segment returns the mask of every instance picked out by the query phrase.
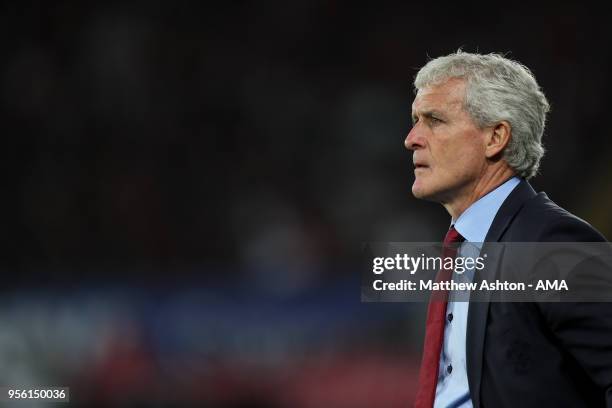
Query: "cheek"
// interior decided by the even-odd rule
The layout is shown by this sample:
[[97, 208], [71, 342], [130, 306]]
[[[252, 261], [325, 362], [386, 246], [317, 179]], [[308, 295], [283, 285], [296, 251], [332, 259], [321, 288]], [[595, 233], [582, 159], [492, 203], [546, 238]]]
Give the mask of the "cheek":
[[457, 141], [461, 141], [448, 150], [445, 158], [446, 162], [446, 167], [452, 175], [458, 178], [464, 178], [464, 177], [480, 173], [484, 159], [484, 146], [480, 143], [478, 138], [471, 136], [472, 137], [457, 138]]
[[476, 166], [480, 164], [484, 155], [481, 149], [474, 146], [466, 146], [459, 151], [458, 151], [456, 163], [462, 167], [466, 167], [471, 168]]

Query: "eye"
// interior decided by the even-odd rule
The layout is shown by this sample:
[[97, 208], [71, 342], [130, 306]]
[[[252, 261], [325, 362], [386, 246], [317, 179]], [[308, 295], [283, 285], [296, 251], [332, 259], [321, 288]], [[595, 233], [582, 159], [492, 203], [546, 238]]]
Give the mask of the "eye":
[[435, 125], [443, 123], [443, 120], [440, 119], [436, 117], [432, 116], [431, 116], [428, 118], [430, 123], [433, 125]]

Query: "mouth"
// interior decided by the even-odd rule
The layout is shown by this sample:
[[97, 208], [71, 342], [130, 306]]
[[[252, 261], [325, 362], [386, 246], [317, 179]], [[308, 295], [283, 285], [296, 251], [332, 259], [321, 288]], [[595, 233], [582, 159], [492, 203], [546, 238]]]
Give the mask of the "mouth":
[[418, 163], [416, 163], [414, 164], [415, 168], [415, 172], [417, 170], [423, 170], [428, 168], [430, 167], [424, 164]]

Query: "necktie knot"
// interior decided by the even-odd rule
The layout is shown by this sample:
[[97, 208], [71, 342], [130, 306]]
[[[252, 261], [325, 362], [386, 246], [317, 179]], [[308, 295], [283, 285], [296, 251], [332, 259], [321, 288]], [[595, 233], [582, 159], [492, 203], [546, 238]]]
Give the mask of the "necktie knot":
[[464, 241], [464, 237], [462, 237], [460, 233], [453, 227], [455, 226], [451, 226], [451, 227], [448, 231], [444, 239], [444, 244], [445, 246], [451, 244], [460, 242]]

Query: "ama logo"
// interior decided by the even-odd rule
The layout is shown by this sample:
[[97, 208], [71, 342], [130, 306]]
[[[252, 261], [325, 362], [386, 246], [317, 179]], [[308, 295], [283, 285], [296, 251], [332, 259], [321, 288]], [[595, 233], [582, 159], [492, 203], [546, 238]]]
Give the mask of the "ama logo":
[[553, 281], [545, 280], [539, 280], [536, 286], [535, 290], [557, 290], [555, 291], [564, 290], [568, 291], [568, 287], [567, 284], [565, 280], [551, 280]]

